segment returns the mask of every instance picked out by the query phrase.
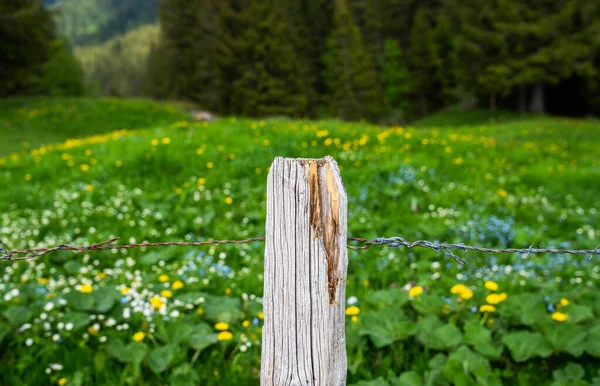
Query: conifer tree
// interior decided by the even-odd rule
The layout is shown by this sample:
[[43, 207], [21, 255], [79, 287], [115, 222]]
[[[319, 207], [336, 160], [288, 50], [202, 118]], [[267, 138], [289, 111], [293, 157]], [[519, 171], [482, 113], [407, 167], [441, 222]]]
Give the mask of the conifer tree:
[[335, 116], [346, 120], [367, 119], [373, 120], [380, 116], [383, 97], [372, 57], [369, 52], [363, 45], [361, 34], [353, 19], [346, 0], [335, 0], [334, 17], [334, 28], [327, 41], [327, 50], [323, 58], [325, 66], [323, 77], [329, 89], [329, 103]]
[[382, 61], [381, 79], [386, 107], [390, 113], [398, 111], [405, 116], [409, 109], [409, 95], [412, 88], [412, 84], [411, 75], [399, 44], [395, 39], [385, 39]]

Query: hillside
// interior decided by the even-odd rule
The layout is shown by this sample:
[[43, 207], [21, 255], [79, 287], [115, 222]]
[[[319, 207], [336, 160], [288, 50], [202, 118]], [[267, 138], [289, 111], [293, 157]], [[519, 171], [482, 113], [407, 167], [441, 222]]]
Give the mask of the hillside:
[[76, 46], [102, 43], [112, 38], [123, 34], [141, 25], [155, 23], [158, 19], [158, 0], [52, 0], [44, 3], [57, 11], [57, 22], [60, 32], [68, 38]]
[[[68, 243], [81, 246], [119, 236], [119, 242], [236, 239], [265, 235], [265, 187], [269, 167], [275, 157], [334, 157], [339, 163], [348, 196], [348, 233], [353, 237], [401, 236], [407, 239], [457, 242], [492, 247], [535, 247], [595, 248], [600, 242], [598, 226], [600, 163], [596, 150], [600, 144], [597, 121], [514, 115], [492, 121], [479, 111], [462, 123], [454, 112], [414, 127], [379, 127], [371, 124], [274, 118], [261, 121], [229, 116], [210, 123], [196, 122], [172, 106], [141, 100], [0, 100], [0, 132], [9, 134], [0, 151], [0, 244], [5, 249], [30, 248]], [[0, 261], [0, 361], [4, 364], [0, 384], [56, 384], [64, 378], [68, 385], [163, 384], [255, 385], [258, 381], [262, 327], [263, 243], [228, 246], [87, 252], [81, 255], [60, 251], [29, 263]], [[349, 250], [347, 323], [348, 385], [366, 385], [431, 384], [506, 384], [543, 385], [569, 374], [582, 385], [594, 385], [600, 353], [600, 292], [597, 260], [566, 255], [485, 255], [457, 251], [469, 264], [461, 267], [444, 254], [428, 250], [375, 247], [363, 251]], [[435, 122], [454, 121], [443, 128]]]
[[84, 70], [89, 88], [104, 96], [141, 96], [149, 93], [147, 72], [148, 58], [151, 46], [157, 43], [159, 35], [159, 27], [155, 25], [144, 25], [131, 30], [122, 36], [116, 37], [100, 44], [75, 48], [75, 55], [80, 61]]

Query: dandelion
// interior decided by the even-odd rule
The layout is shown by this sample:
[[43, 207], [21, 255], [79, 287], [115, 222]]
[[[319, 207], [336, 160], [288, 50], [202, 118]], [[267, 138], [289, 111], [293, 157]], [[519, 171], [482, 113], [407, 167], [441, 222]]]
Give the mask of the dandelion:
[[229, 324], [225, 322], [219, 322], [214, 325], [215, 329], [219, 331], [223, 331], [228, 330], [229, 326]]
[[368, 280], [364, 280], [363, 282], [363, 286], [365, 287], [369, 287], [370, 283]]
[[174, 290], [178, 290], [182, 288], [183, 288], [184, 285], [183, 282], [178, 280], [179, 281], [175, 281], [172, 285], [172, 289]]
[[423, 287], [421, 286], [413, 286], [409, 291], [408, 293], [411, 298], [421, 295], [421, 294], [423, 291]]
[[95, 326], [89, 326], [87, 332], [91, 335], [96, 335], [98, 331], [93, 327]]
[[568, 318], [566, 314], [559, 312], [554, 312], [551, 316], [552, 319], [559, 322], [564, 322]]
[[85, 172], [89, 171], [90, 168], [89, 165], [85, 164], [81, 164], [80, 167], [81, 170]]
[[347, 308], [345, 312], [347, 316], [355, 316], [359, 315], [360, 311], [359, 307], [355, 306], [351, 306]]
[[160, 297], [156, 296], [150, 300], [150, 302], [154, 309], [159, 309], [164, 305], [163, 301]]
[[164, 298], [168, 298], [172, 297], [172, 292], [169, 290], [164, 290], [162, 291], [161, 292], [161, 296], [166, 297]]
[[117, 167], [121, 167], [123, 164], [121, 160], [117, 160], [115, 163], [116, 168]]
[[225, 203], [229, 205], [231, 205], [233, 203], [233, 199], [230, 197], [226, 197], [224, 200]]
[[233, 339], [233, 335], [231, 332], [227, 331], [221, 331], [217, 336], [217, 340], [220, 341], [228, 341]]
[[94, 186], [89, 184], [87, 186], [86, 184], [86, 189], [88, 192], [92, 192], [94, 190]]
[[37, 279], [37, 282], [42, 285], [45, 285], [49, 283], [49, 280], [46, 278], [41, 278]]
[[59, 386], [64, 386], [67, 382], [67, 378], [63, 377], [64, 378], [60, 378], [57, 383], [58, 383]]
[[162, 139], [162, 143], [166, 145], [170, 144], [171, 143], [171, 139], [168, 137], [166, 137]]
[[463, 284], [457, 284], [453, 286], [450, 291], [453, 294], [459, 294], [467, 290], [467, 287]]
[[351, 318], [352, 322], [357, 322], [359, 319], [359, 317], [357, 316], [352, 316]]
[[31, 174], [26, 174], [25, 176], [25, 180], [28, 181], [30, 181], [32, 177]]
[[506, 293], [502, 293], [500, 294], [491, 294], [486, 297], [486, 301], [491, 304], [496, 305], [500, 303], [506, 299], [507, 298], [507, 294]]
[[242, 326], [246, 328], [249, 327], [250, 323], [248, 320], [244, 320], [242, 323]]
[[159, 276], [158, 280], [163, 283], [168, 281], [169, 279], [169, 277], [167, 275], [163, 274]]
[[157, 139], [152, 139], [151, 143], [153, 146], [157, 146], [159, 144], [159, 140]]
[[204, 311], [202, 307], [199, 307], [196, 311], [197, 314], [199, 315], [203, 315], [204, 313]]
[[562, 298], [560, 301], [561, 306], [568, 306], [570, 302], [565, 298]]
[[144, 332], [138, 331], [133, 336], [133, 340], [137, 342], [142, 342], [145, 337], [146, 334]]
[[493, 305], [487, 304], [483, 305], [479, 308], [480, 313], [481, 312], [495, 312], [496, 310], [496, 309]]
[[497, 194], [502, 197], [505, 198], [508, 196], [508, 192], [506, 190], [502, 189], [498, 189]]
[[258, 313], [258, 318], [262, 320], [264, 320], [264, 314], [262, 311]]
[[495, 291], [498, 290], [498, 285], [496, 282], [492, 281], [486, 281], [484, 285], [485, 285], [485, 288], [491, 291]]
[[207, 168], [210, 169], [214, 167], [214, 163], [212, 162], [208, 162], [206, 165]]
[[126, 295], [130, 292], [130, 288], [128, 287], [123, 287], [120, 291], [120, 292], [122, 295]]
[[80, 291], [82, 293], [90, 293], [94, 290], [93, 289], [92, 285], [88, 284], [83, 284], [82, 286], [81, 284]]
[[458, 295], [463, 299], [466, 300], [470, 299], [473, 295], [473, 291], [472, 290], [467, 288], [462, 292]]

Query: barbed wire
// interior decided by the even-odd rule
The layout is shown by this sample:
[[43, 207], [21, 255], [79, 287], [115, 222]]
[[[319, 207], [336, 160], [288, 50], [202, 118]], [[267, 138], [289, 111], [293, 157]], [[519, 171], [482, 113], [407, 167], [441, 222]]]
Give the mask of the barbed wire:
[[[393, 248], [405, 247], [409, 249], [416, 248], [423, 248], [432, 250], [453, 258], [458, 264], [465, 265], [466, 261], [454, 254], [452, 250], [471, 251], [496, 254], [505, 253], [516, 253], [525, 254], [527, 258], [531, 254], [558, 254], [589, 255], [590, 260], [595, 255], [600, 255], [600, 245], [593, 249], [574, 250], [570, 249], [535, 248], [532, 245], [528, 248], [523, 249], [511, 248], [498, 249], [465, 245], [461, 243], [440, 243], [424, 240], [408, 241], [401, 237], [380, 237], [373, 240], [362, 238], [347, 238], [348, 241], [361, 243], [364, 245], [348, 245], [348, 249], [359, 250], [365, 250], [374, 245], [386, 245]], [[194, 246], [236, 244], [249, 243], [259, 241], [265, 241], [265, 237], [257, 237], [240, 240], [215, 240], [192, 242], [173, 241], [169, 242], [152, 242], [134, 243], [122, 245], [110, 245], [119, 240], [119, 237], [86, 246], [74, 246], [67, 244], [61, 244], [53, 247], [28, 249], [8, 250], [0, 247], [0, 260], [16, 261], [29, 260], [58, 251], [73, 251], [80, 254], [90, 251], [101, 250], [114, 250], [138, 248], [173, 246]]]

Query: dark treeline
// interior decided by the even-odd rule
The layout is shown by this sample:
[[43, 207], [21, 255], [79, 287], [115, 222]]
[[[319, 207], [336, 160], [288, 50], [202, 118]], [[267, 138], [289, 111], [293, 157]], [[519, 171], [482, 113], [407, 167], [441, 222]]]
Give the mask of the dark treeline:
[[58, 35], [53, 15], [48, 9], [44, 8], [39, 0], [1, 0], [0, 5], [0, 97], [19, 95], [27, 95], [74, 96], [84, 94], [84, 74], [80, 64], [74, 57], [67, 41]]
[[452, 106], [466, 107], [478, 106], [569, 115], [593, 114], [599, 112], [600, 24], [600, 2], [587, 0], [238, 0], [162, 0], [160, 4], [161, 40], [151, 48], [148, 68], [154, 97], [192, 100], [209, 110], [225, 114], [322, 116], [390, 122], [422, 116]]

